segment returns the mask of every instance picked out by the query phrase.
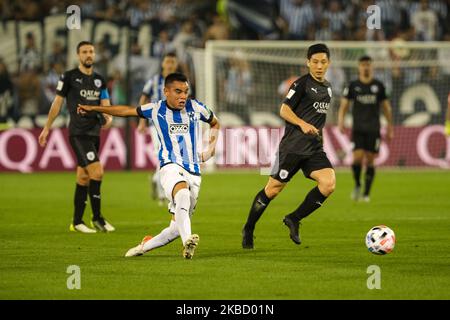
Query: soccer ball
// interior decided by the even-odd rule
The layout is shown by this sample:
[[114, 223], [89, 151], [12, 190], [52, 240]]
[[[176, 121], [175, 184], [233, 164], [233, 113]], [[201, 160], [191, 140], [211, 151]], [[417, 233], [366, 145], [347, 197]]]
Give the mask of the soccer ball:
[[380, 225], [374, 227], [370, 229], [366, 236], [366, 245], [371, 253], [382, 255], [389, 253], [393, 250], [396, 242], [395, 235], [392, 229], [384, 225]]

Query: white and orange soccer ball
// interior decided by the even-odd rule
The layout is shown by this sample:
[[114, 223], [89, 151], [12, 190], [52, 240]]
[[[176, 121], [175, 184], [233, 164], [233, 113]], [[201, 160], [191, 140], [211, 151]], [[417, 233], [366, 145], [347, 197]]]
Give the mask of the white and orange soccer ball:
[[384, 225], [379, 225], [370, 229], [366, 236], [366, 245], [371, 253], [379, 255], [384, 255], [391, 252], [394, 248], [396, 241], [395, 235], [392, 229]]

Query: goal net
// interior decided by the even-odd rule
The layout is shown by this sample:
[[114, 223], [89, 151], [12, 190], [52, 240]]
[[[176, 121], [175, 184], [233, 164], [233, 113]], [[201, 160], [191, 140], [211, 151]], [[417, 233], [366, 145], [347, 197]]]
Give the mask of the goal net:
[[[326, 76], [333, 89], [332, 100], [327, 119], [327, 125], [324, 131], [324, 146], [329, 157], [335, 166], [351, 164], [351, 150], [350, 131], [342, 135], [336, 127], [338, 108], [342, 92], [348, 82], [357, 78], [357, 65], [359, 57], [366, 54], [374, 59], [375, 77], [384, 83], [393, 108], [395, 135], [393, 142], [382, 141], [377, 166], [426, 166], [446, 168], [450, 167], [450, 140], [445, 137], [443, 127], [450, 88], [450, 42], [326, 42], [330, 49], [331, 63]], [[266, 154], [275, 150], [285, 124], [279, 116], [279, 107], [291, 83], [298, 77], [307, 73], [306, 62], [306, 50], [313, 43], [296, 41], [211, 41], [206, 44], [203, 60], [197, 51], [194, 61], [197, 88], [201, 88], [199, 97], [217, 113], [224, 128], [219, 145], [221, 149], [216, 158], [218, 166], [267, 166]], [[348, 128], [351, 124], [351, 112], [348, 112], [346, 122]], [[386, 123], [382, 117], [382, 125]]]

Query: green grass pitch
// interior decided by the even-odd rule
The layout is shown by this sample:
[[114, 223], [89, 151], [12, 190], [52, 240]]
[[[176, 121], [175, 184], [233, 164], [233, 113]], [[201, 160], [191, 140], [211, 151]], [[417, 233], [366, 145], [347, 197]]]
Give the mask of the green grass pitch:
[[[323, 207], [304, 220], [301, 230], [302, 246], [295, 246], [288, 237], [288, 230], [281, 222], [284, 215], [298, 206], [314, 183], [298, 174], [266, 211], [256, 229], [255, 250], [241, 249], [241, 231], [253, 198], [268, 179], [255, 172], [228, 171], [204, 175], [198, 206], [192, 222], [194, 232], [200, 234], [200, 243], [193, 260], [187, 261], [181, 257], [181, 241], [177, 240], [165, 247], [157, 249], [141, 257], [126, 259], [124, 255], [127, 249], [135, 245], [147, 234], [156, 234], [168, 225], [170, 215], [149, 198], [148, 172], [106, 172], [102, 188], [103, 214], [118, 228], [115, 233], [87, 235], [69, 232], [75, 177], [73, 173], [31, 174], [0, 174], [0, 299], [450, 299], [450, 171], [400, 171], [378, 170], [374, 184], [371, 203], [352, 203], [349, 198], [352, 182], [350, 171], [337, 171], [337, 189]], [[393, 253], [383, 256], [370, 255], [364, 244], [365, 233], [376, 224], [386, 224], [396, 232], [397, 243]], [[81, 274], [81, 289], [69, 290], [66, 285], [69, 265], [79, 265]], [[381, 289], [369, 290], [367, 267], [378, 265], [381, 271]], [[90, 216], [89, 205], [85, 215], [85, 222]]]

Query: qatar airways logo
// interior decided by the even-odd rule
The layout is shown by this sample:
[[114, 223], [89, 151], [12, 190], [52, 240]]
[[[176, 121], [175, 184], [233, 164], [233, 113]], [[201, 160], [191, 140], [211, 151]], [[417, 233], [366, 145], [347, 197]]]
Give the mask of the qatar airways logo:
[[100, 96], [100, 91], [92, 90], [86, 90], [82, 89], [84, 90], [80, 90], [80, 95], [83, 97], [88, 100], [98, 100]]
[[358, 95], [356, 98], [357, 101], [363, 104], [375, 104], [377, 96], [372, 94], [367, 94], [369, 95]]
[[322, 113], [326, 114], [330, 104], [329, 102], [315, 102], [313, 105], [313, 106], [316, 110], [317, 113]]

